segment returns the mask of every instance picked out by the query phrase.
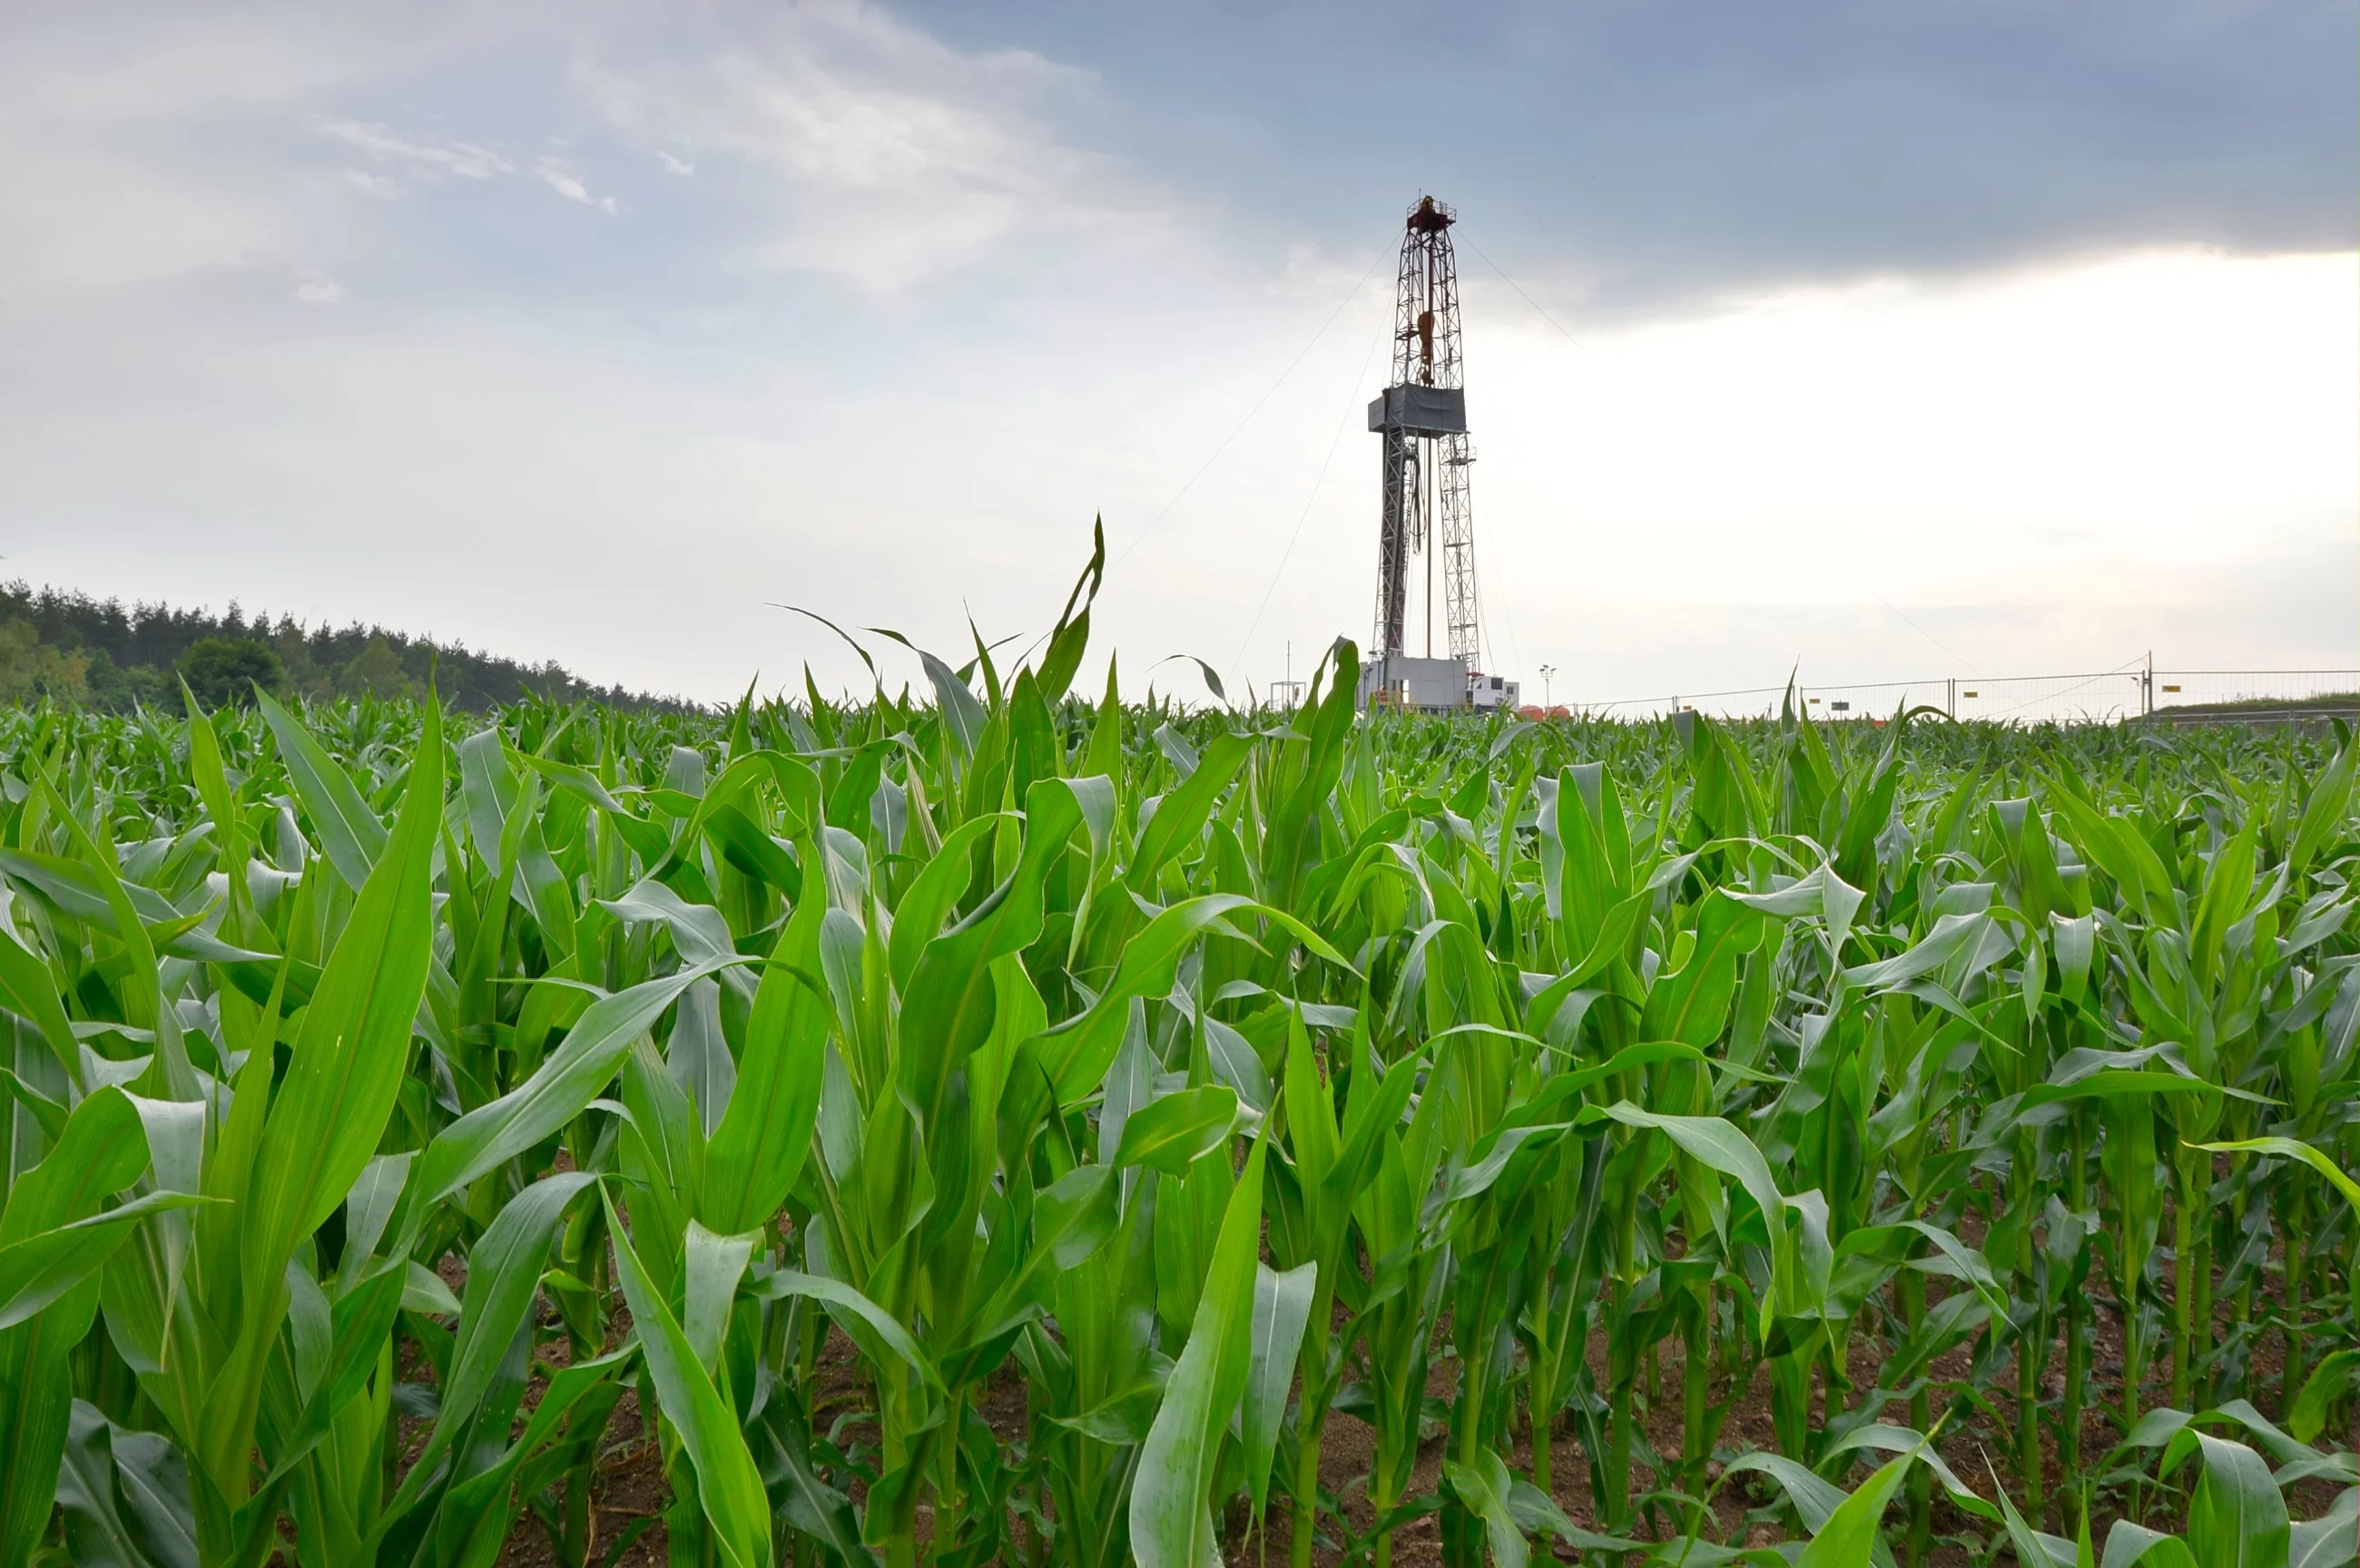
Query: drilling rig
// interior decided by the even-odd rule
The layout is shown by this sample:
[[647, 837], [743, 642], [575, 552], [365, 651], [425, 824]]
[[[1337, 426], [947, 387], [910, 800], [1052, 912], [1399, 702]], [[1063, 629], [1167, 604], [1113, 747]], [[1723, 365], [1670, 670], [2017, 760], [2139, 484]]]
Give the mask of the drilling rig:
[[[1469, 475], [1473, 458], [1466, 414], [1455, 255], [1449, 234], [1457, 214], [1424, 195], [1407, 213], [1397, 273], [1396, 312], [1390, 383], [1368, 408], [1368, 429], [1382, 438], [1382, 485], [1377, 593], [1371, 653], [1360, 688], [1362, 703], [1427, 709], [1515, 705], [1516, 687], [1498, 677], [1481, 675]], [[1409, 590], [1423, 562], [1423, 655], [1414, 658], [1407, 649]], [[1437, 606], [1443, 612], [1445, 654], [1436, 656], [1434, 636]], [[1434, 579], [1438, 553], [1444, 579], [1437, 597]]]

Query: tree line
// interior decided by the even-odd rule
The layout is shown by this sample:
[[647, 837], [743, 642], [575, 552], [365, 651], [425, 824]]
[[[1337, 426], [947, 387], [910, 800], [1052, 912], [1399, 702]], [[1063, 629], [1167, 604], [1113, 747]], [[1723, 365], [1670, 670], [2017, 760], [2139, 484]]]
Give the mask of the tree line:
[[422, 696], [431, 679], [446, 705], [478, 712], [531, 695], [559, 701], [587, 699], [625, 708], [678, 710], [694, 706], [684, 700], [585, 682], [553, 659], [534, 665], [372, 625], [305, 625], [289, 615], [246, 614], [235, 600], [222, 612], [110, 598], [17, 581], [0, 585], [0, 702], [47, 700], [107, 711], [180, 704], [182, 680], [206, 706], [246, 700], [256, 684], [281, 698], [322, 701], [365, 696], [391, 699]]

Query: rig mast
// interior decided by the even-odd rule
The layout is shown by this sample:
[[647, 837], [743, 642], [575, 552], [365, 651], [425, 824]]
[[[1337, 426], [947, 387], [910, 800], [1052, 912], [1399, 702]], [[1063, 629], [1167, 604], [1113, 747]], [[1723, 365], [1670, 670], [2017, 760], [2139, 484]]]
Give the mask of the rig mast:
[[1395, 344], [1389, 387], [1369, 408], [1369, 430], [1382, 436], [1382, 506], [1372, 653], [1393, 660], [1404, 656], [1408, 588], [1414, 555], [1426, 555], [1425, 653], [1432, 656], [1435, 596], [1428, 531], [1437, 534], [1444, 577], [1442, 595], [1448, 656], [1472, 671], [1480, 659], [1468, 469], [1472, 458], [1465, 411], [1455, 255], [1448, 233], [1456, 213], [1426, 195], [1407, 214], [1398, 271]]

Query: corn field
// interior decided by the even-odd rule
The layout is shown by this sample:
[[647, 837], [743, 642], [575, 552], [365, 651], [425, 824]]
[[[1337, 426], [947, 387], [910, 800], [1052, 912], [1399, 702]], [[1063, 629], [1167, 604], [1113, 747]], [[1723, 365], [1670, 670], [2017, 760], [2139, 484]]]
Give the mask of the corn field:
[[[2360, 1365], [2360, 984], [2353, 743], [2337, 735], [1812, 722], [1573, 724], [1355, 714], [1356, 651], [1338, 643], [1300, 711], [1199, 710], [1077, 695], [1096, 562], [1033, 664], [924, 655], [922, 692], [754, 703], [705, 718], [532, 702], [464, 723], [428, 703], [0, 716], [0, 1007], [9, 1027], [0, 1278], [0, 1563], [602, 1564], [661, 1549], [674, 1564], [1210, 1568], [1215, 1563], [1913, 1563], [2314, 1568], [2360, 1560], [2352, 1391]], [[606, 1476], [633, 1455], [661, 1473], [657, 1506], [611, 1507]]]

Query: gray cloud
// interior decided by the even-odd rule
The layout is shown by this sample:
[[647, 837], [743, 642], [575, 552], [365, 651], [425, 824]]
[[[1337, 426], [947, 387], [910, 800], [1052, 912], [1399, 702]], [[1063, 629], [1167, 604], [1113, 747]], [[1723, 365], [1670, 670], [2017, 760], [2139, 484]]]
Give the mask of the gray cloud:
[[[1169, 249], [1177, 238], [1273, 271], [1292, 246], [1359, 254], [1421, 188], [1460, 204], [1466, 242], [1571, 307], [1648, 310], [1804, 280], [1968, 271], [2162, 244], [2267, 253], [2353, 245], [2360, 82], [2350, 67], [2351, 7], [2298, 0], [1976, 0], [1501, 4], [1437, 9], [1406, 0], [1110, 8], [1076, 0], [984, 7], [923, 0], [890, 9], [838, 0], [789, 8], [717, 0], [659, 13], [627, 5], [244, 7], [193, 21], [179, 7], [101, 5], [0, 23], [0, 187], [16, 195], [3, 282], [145, 277], [293, 248], [297, 235], [352, 221], [334, 213], [295, 214], [290, 177], [319, 165], [320, 184], [349, 201], [524, 176], [573, 203], [614, 212], [639, 175], [707, 173], [657, 200], [674, 256], [661, 270], [752, 261], [890, 285], [956, 273], [1051, 227]], [[622, 272], [639, 278], [662, 245], [630, 245]], [[585, 138], [559, 162], [540, 146], [553, 132]], [[575, 255], [565, 265], [595, 278], [610, 257]]]
[[2351, 67], [2352, 8], [2304, 0], [1970, 0], [1649, 3], [1639, 0], [1471, 6], [1298, 5], [1111, 9], [1068, 0], [1015, 18], [927, 2], [915, 12], [953, 38], [1015, 39], [1102, 71], [1136, 113], [1108, 134], [1158, 163], [1194, 164], [1260, 213], [1285, 212], [1341, 236], [1431, 188], [1461, 204], [1468, 237], [1507, 263], [1613, 303], [1887, 271], [1950, 271], [2148, 245], [2202, 244], [2258, 252], [2347, 248], [2355, 242], [2360, 82]]

